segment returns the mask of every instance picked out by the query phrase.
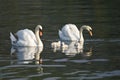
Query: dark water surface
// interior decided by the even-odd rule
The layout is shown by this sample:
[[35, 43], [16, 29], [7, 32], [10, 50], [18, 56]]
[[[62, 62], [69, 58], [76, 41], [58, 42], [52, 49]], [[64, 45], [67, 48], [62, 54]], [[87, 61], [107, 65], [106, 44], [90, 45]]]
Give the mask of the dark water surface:
[[[119, 80], [120, 78], [120, 21], [120, 13], [119, 0], [0, 0], [0, 56], [0, 80]], [[62, 26], [66, 24], [67, 23], [72, 23], [76, 24], [78, 28], [84, 24], [89, 25], [93, 28], [93, 37], [89, 37], [88, 32], [84, 30], [85, 43], [83, 52], [79, 52], [75, 54], [69, 55], [63, 52], [63, 50], [53, 50], [51, 47], [51, 42], [58, 41], [59, 39], [58, 34], [58, 30], [62, 28]], [[42, 52], [33, 47], [29, 47], [19, 48], [15, 49], [17, 51], [12, 54], [10, 52], [15, 50], [11, 47], [9, 36], [9, 32], [16, 32], [20, 29], [28, 28], [33, 30], [34, 31], [35, 26], [39, 24], [43, 25], [43, 35], [42, 40], [44, 44], [44, 48]], [[40, 60], [37, 59], [39, 58]]]

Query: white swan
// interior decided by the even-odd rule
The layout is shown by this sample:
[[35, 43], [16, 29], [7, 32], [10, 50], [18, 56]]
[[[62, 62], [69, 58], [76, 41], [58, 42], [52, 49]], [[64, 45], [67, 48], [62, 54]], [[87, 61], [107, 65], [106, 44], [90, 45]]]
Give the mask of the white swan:
[[84, 41], [83, 35], [83, 31], [84, 29], [89, 31], [89, 32], [92, 37], [92, 31], [91, 33], [92, 28], [90, 27], [91, 26], [83, 25], [80, 29], [79, 31], [75, 24], [65, 24], [67, 25], [63, 26], [62, 30], [59, 30], [59, 35], [60, 39], [64, 41], [64, 40], [75, 41], [79, 41], [83, 43]]
[[[28, 29], [20, 30], [16, 33], [16, 36], [14, 36], [10, 31], [10, 34], [11, 44], [15, 46], [43, 46], [43, 44], [40, 38], [41, 35], [42, 37], [42, 26], [41, 25], [37, 25], [35, 29], [35, 33], [32, 33], [34, 32]], [[39, 37], [39, 35], [40, 35], [40, 36]]]
[[68, 45], [67, 45], [63, 42], [59, 41], [57, 42], [52, 42], [51, 45], [52, 48], [59, 48], [62, 47], [60, 48], [68, 47]]

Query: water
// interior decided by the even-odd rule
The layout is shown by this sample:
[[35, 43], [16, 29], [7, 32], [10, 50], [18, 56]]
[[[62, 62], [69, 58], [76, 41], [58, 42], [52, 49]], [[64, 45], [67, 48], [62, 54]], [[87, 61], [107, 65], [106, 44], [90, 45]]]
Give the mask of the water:
[[[55, 0], [20, 0], [11, 1], [1, 0], [0, 3], [0, 36], [1, 40], [0, 41], [0, 79], [3, 80], [21, 80], [19, 79], [26, 80], [38, 80], [36, 79], [43, 80], [119, 80], [120, 78], [120, 58], [119, 60], [120, 54], [120, 49], [119, 51], [120, 43], [120, 30], [119, 25], [120, 27], [119, 18], [120, 14], [119, 9], [119, 0], [111, 0], [107, 1], [101, 0], [59, 0], [61, 1]], [[85, 42], [83, 51], [77, 52], [73, 54], [68, 55], [62, 50], [54, 50], [50, 47], [51, 42], [58, 41], [59, 39], [58, 34], [58, 30], [62, 28], [62, 26], [66, 24], [67, 23], [72, 23], [76, 24], [78, 28], [84, 24], [89, 25], [93, 28], [93, 37], [89, 37], [88, 32], [84, 31]], [[28, 28], [34, 30], [35, 26], [39, 24], [43, 25], [43, 35], [42, 40], [44, 44], [44, 48], [43, 50], [39, 50], [34, 47], [16, 48], [14, 52], [14, 50], [11, 46], [9, 38], [9, 32], [16, 32], [20, 29]], [[15, 53], [11, 54], [11, 51], [13, 52]]]

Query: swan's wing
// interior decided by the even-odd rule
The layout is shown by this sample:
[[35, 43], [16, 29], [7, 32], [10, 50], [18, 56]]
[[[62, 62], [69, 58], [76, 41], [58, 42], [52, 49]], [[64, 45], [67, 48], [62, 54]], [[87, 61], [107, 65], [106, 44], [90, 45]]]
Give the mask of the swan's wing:
[[28, 38], [36, 39], [34, 34], [31, 30], [27, 29], [23, 29], [25, 30], [19, 30], [16, 34], [18, 37], [18, 39], [27, 40], [28, 40]]
[[70, 30], [68, 25], [67, 25], [63, 26], [63, 27], [61, 31], [59, 29], [59, 36], [61, 40], [71, 40], [71, 35]]
[[59, 32], [59, 36], [61, 40], [66, 40], [66, 36], [64, 34], [60, 29]]
[[61, 40], [70, 40], [70, 37], [69, 39], [68, 35], [67, 31], [63, 30], [61, 30], [63, 31], [59, 30], [59, 36]]
[[18, 36], [18, 40], [17, 45], [20, 46], [35, 46], [36, 44], [36, 39], [35, 35], [32, 31], [28, 29], [23, 29], [25, 30], [20, 30], [15, 34]]
[[27, 33], [28, 31], [29, 36], [37, 43], [36, 37], [34, 33], [32, 33], [34, 32], [28, 29], [24, 29], [26, 30]]
[[75, 25], [71, 24], [68, 24], [64, 26], [60, 32], [59, 30], [59, 35], [62, 40], [79, 40], [80, 35], [79, 37], [79, 31]]
[[75, 40], [79, 40], [80, 38], [80, 34], [78, 28], [74, 25], [73, 25], [68, 28], [70, 28], [70, 32], [71, 32], [75, 39]]

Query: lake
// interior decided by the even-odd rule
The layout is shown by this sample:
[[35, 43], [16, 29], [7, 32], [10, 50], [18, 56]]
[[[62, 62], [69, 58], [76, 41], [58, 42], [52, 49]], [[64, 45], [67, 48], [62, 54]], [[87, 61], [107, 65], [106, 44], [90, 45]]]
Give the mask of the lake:
[[[0, 39], [1, 37], [0, 44], [0, 79], [3, 80], [119, 80], [120, 78], [120, 48], [120, 13], [119, 0], [83, 0], [14, 0], [0, 0]], [[85, 37], [84, 49], [76, 52], [74, 52], [73, 47], [68, 53], [67, 50], [59, 49], [54, 49], [51, 47], [51, 43], [55, 41], [59, 41], [58, 30], [62, 28], [65, 24], [69, 24], [67, 23], [77, 24], [75, 25], [79, 28], [78, 29], [83, 25], [88, 25], [92, 27], [93, 29], [93, 35], [94, 36], [90, 37], [87, 31], [84, 31], [84, 39]], [[18, 30], [28, 28], [34, 31], [34, 29], [38, 24], [42, 25], [43, 29], [43, 33], [42, 40], [44, 44], [44, 47], [42, 51], [41, 48], [31, 47], [21, 47], [15, 48], [11, 46], [9, 35], [10, 32], [16, 33]]]

